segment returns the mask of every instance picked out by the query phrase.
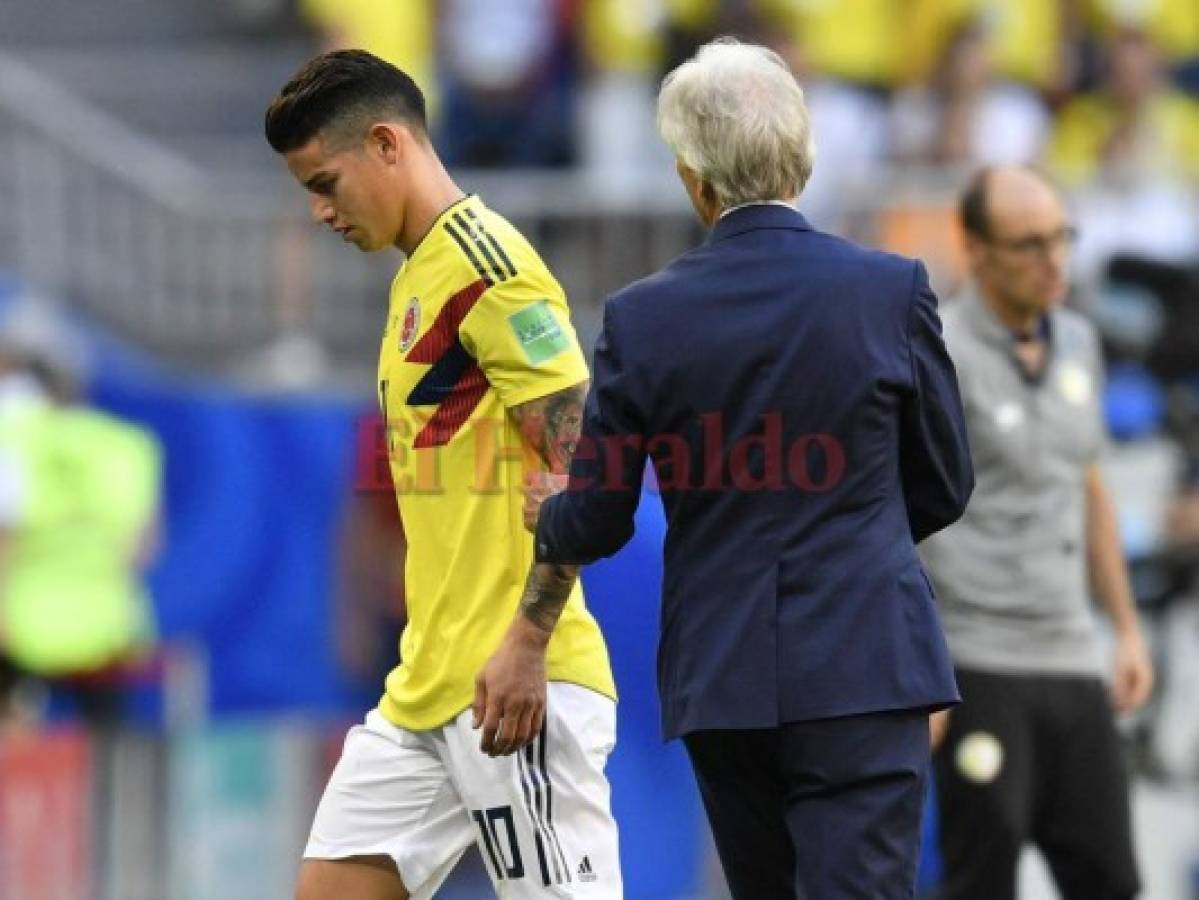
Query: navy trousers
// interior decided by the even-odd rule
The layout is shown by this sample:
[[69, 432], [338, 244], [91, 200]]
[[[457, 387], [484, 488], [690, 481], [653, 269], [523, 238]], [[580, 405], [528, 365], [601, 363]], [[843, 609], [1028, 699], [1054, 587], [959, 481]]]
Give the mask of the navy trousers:
[[925, 788], [930, 764], [928, 716], [924, 710], [905, 710], [785, 724], [775, 729], [698, 731], [684, 737], [729, 887], [735, 900], [906, 900], [914, 896]]

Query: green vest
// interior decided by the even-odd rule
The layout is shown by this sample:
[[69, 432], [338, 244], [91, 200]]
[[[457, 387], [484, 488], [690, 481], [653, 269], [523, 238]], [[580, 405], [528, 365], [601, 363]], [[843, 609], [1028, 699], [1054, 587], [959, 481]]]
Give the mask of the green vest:
[[152, 614], [139, 580], [137, 558], [143, 537], [158, 507], [161, 467], [159, 446], [145, 431], [93, 410], [24, 402], [0, 413], [0, 449], [19, 470], [23, 499], [19, 521], [11, 528], [0, 567], [0, 641], [6, 654], [19, 666], [36, 674], [53, 675], [92, 671], [131, 654], [153, 638]]

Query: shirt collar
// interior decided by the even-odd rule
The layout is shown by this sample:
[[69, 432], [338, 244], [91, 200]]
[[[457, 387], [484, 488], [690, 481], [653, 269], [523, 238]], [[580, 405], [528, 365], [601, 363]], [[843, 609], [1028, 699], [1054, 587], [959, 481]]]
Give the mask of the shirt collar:
[[810, 226], [802, 215], [791, 204], [781, 201], [764, 202], [745, 204], [730, 208], [721, 214], [711, 228], [708, 241], [713, 242], [742, 233], [759, 229], [790, 229], [804, 231], [810, 230]]
[[979, 338], [1005, 355], [1025, 382], [1035, 386], [1045, 382], [1055, 354], [1053, 334], [1054, 311], [1051, 309], [1042, 316], [1038, 327], [1039, 337], [1045, 341], [1047, 357], [1041, 371], [1034, 375], [1029, 375], [1019, 361], [1016, 354], [1018, 336], [1001, 322], [984, 299], [975, 285], [971, 284], [962, 294], [963, 321]]
[[794, 201], [776, 200], [765, 201], [753, 201], [746, 203], [736, 205], [723, 210], [718, 216], [718, 221], [724, 218], [730, 214], [740, 210], [755, 206], [781, 206], [790, 209], [795, 209]]

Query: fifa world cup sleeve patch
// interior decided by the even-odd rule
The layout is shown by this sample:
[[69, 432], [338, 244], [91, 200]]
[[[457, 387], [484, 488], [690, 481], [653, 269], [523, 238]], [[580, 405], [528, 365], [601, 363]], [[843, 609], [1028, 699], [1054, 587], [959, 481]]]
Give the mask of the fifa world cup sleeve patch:
[[569, 349], [571, 345], [545, 299], [527, 306], [508, 317], [508, 322], [521, 346], [530, 365], [536, 366]]

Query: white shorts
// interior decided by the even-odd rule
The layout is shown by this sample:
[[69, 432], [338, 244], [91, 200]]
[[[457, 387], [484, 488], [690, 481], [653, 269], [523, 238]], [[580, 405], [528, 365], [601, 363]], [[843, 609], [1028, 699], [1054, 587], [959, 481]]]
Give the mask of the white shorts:
[[390, 855], [413, 899], [431, 898], [470, 844], [476, 842], [499, 898], [622, 898], [616, 825], [610, 811], [609, 786], [603, 770], [615, 739], [615, 703], [601, 694], [574, 684], [555, 682], [548, 684], [546, 723], [537, 741], [514, 755], [491, 758], [478, 749], [482, 732], [472, 729], [469, 708], [445, 726], [426, 732], [412, 732], [391, 724], [376, 710], [369, 713], [363, 725], [352, 727], [315, 815], [304, 858], [336, 859], [362, 855]]

